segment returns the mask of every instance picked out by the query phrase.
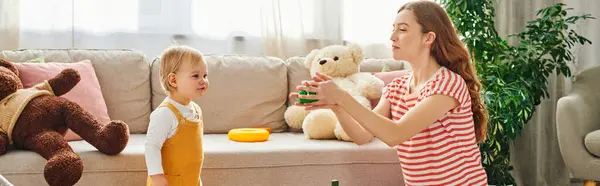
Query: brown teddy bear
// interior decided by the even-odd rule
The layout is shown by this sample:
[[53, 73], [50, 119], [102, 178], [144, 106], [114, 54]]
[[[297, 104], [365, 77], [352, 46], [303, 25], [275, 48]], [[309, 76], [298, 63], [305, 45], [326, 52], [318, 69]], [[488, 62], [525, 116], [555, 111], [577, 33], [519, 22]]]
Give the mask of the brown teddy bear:
[[123, 121], [113, 121], [106, 124], [101, 123], [92, 115], [77, 104], [60, 96], [71, 90], [80, 80], [78, 71], [71, 69], [66, 69], [53, 78], [28, 89], [24, 89], [17, 69], [11, 62], [0, 59], [0, 155], [6, 154], [10, 144], [17, 148], [35, 151], [47, 160], [44, 170], [45, 181], [50, 185], [74, 185], [81, 178], [83, 167], [80, 157], [75, 153], [63, 137], [69, 128], [104, 154], [111, 155], [119, 154], [125, 147], [129, 139], [129, 128]]

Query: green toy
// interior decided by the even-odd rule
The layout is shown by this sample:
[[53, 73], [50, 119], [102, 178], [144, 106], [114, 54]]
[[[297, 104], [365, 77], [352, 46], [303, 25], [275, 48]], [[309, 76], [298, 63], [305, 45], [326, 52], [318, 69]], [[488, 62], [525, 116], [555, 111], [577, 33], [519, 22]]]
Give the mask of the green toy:
[[339, 186], [339, 181], [334, 179], [333, 181], [332, 179], [331, 186]]
[[[299, 99], [299, 103], [303, 103], [302, 104], [306, 103], [310, 103], [318, 101], [319, 100], [313, 99]], [[307, 95], [307, 91], [303, 90], [302, 90], [298, 93], [301, 95]], [[316, 92], [309, 92], [308, 94], [312, 95], [316, 95]]]

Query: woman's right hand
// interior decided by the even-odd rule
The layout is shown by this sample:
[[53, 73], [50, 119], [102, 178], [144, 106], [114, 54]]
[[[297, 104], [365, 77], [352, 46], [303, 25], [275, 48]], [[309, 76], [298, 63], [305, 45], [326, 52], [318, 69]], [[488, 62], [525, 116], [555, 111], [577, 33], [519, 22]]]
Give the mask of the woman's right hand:
[[303, 81], [300, 85], [295, 88], [298, 90], [303, 90], [309, 92], [315, 92], [317, 95], [301, 95], [298, 93], [290, 93], [289, 97], [292, 98], [319, 100], [318, 101], [309, 103], [301, 103], [297, 102], [295, 105], [304, 107], [308, 110], [322, 109], [327, 108], [332, 109], [339, 106], [337, 98], [339, 98], [340, 94], [344, 93], [345, 91], [341, 89], [338, 85], [333, 82], [332, 78], [326, 75], [317, 72], [312, 81]]
[[155, 174], [157, 175], [153, 175], [151, 176], [152, 184], [154, 186], [168, 186], [168, 183], [166, 178], [164, 174]]

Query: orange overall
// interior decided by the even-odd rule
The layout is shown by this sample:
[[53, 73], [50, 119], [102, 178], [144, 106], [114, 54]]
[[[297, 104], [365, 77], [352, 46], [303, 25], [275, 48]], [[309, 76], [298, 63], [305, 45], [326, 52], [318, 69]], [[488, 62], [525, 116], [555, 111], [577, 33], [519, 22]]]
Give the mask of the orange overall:
[[[199, 120], [194, 121], [186, 119], [178, 110], [175, 106], [168, 102], [163, 102], [160, 106], [168, 107], [176, 116], [179, 122], [178, 127], [175, 134], [164, 143], [161, 149], [162, 164], [165, 176], [168, 182], [169, 186], [201, 186], [202, 184], [200, 176], [204, 156], [202, 143], [203, 129], [202, 116], [199, 116]], [[195, 103], [191, 102], [196, 113], [200, 113], [200, 108]], [[152, 185], [150, 177], [147, 177], [147, 184], [148, 186]]]

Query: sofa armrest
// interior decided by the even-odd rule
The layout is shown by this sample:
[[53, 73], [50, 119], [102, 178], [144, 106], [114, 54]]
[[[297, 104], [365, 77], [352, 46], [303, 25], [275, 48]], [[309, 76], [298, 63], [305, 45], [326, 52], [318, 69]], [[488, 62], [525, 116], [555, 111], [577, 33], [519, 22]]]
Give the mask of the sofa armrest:
[[570, 172], [574, 178], [596, 180], [600, 180], [600, 176], [597, 174], [600, 170], [600, 159], [588, 152], [584, 145], [584, 139], [587, 134], [600, 128], [600, 88], [597, 84], [600, 80], [600, 67], [587, 69], [577, 76], [573, 82], [572, 90], [568, 95], [559, 99], [557, 103], [557, 111], [556, 118], [557, 132], [559, 147], [565, 163]]

